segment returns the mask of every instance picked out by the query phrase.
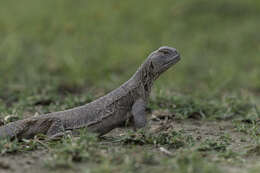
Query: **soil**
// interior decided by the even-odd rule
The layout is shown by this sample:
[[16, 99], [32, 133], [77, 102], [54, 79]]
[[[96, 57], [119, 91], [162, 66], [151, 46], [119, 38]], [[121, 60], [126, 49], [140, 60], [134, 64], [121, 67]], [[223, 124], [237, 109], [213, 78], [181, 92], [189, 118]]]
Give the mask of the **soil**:
[[[150, 121], [150, 130], [153, 130], [154, 132], [170, 128], [173, 128], [178, 131], [181, 130], [183, 133], [191, 135], [198, 141], [198, 145], [202, 141], [206, 139], [217, 139], [221, 136], [228, 134], [231, 139], [231, 144], [228, 146], [235, 152], [242, 152], [248, 146], [248, 142], [251, 139], [243, 133], [237, 131], [231, 121], [209, 121], [189, 119], [182, 120], [174, 119], [168, 120], [164, 120], [154, 121], [155, 120]], [[26, 152], [18, 152], [14, 154], [6, 154], [0, 157], [0, 173], [25, 173], [23, 172], [38, 173], [51, 172], [51, 170], [44, 166], [44, 162], [49, 156], [47, 148], [34, 151]], [[242, 172], [248, 167], [252, 166], [257, 159], [256, 157], [245, 157], [242, 166], [239, 164], [219, 163], [221, 164], [223, 169], [224, 169], [228, 172]], [[106, 136], [115, 136], [119, 134], [124, 133], [125, 129], [115, 129]], [[55, 172], [69, 173], [74, 171], [69, 169], [63, 169], [59, 170], [55, 170]], [[212, 158], [214, 161], [214, 156]], [[247, 164], [244, 163], [251, 163]]]

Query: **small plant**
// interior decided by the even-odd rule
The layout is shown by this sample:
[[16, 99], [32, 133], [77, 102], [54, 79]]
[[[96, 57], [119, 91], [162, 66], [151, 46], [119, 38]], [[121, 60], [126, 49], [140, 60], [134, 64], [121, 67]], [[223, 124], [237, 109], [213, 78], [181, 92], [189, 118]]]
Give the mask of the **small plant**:
[[201, 172], [206, 173], [210, 173], [215, 172], [213, 173], [217, 173], [221, 172], [214, 165], [207, 162], [203, 159], [199, 153], [193, 152], [190, 154], [189, 152], [183, 154], [178, 157], [177, 158], [175, 162], [176, 162], [173, 170], [175, 170], [175, 172], [186, 173], [196, 173]]
[[201, 143], [197, 150], [200, 151], [204, 151], [202, 152], [209, 151], [213, 151], [222, 152], [226, 151], [226, 149], [229, 144], [225, 142], [221, 142], [215, 141], [208, 139], [205, 140], [205, 141]]
[[173, 130], [169, 131], [161, 132], [155, 134], [150, 132], [139, 131], [138, 133], [129, 132], [126, 136], [119, 140], [121, 143], [126, 144], [138, 144], [140, 145], [151, 144], [156, 146], [161, 145], [166, 145], [170, 148], [174, 148], [177, 149], [186, 145], [192, 145], [195, 140], [194, 140], [192, 136], [188, 135], [184, 135], [180, 132], [177, 132]]
[[223, 120], [235, 118], [244, 118], [255, 119], [259, 117], [259, 111], [256, 105], [247, 97], [240, 94], [232, 95], [226, 95], [221, 97], [217, 97], [213, 99], [211, 98], [202, 98], [204, 99], [191, 97], [184, 95], [167, 95], [159, 94], [155, 96], [157, 97], [152, 97], [150, 105], [151, 109], [160, 109], [162, 108], [170, 110], [172, 114], [181, 119], [186, 118], [193, 118], [200, 119], [204, 118], [217, 119]]
[[260, 156], [260, 145], [259, 144], [251, 148], [247, 151], [247, 155], [250, 156], [248, 155], [253, 155]]
[[233, 121], [233, 123], [237, 131], [250, 135], [252, 138], [257, 139], [260, 133], [259, 126], [255, 121], [252, 121], [252, 123], [246, 123], [239, 121]]
[[18, 151], [19, 151], [20, 147], [20, 146], [17, 140], [11, 141], [8, 139], [1, 139], [0, 142], [0, 154], [2, 155], [8, 153], [14, 153]]
[[159, 163], [155, 160], [154, 154], [147, 152], [143, 154], [142, 159], [142, 163], [148, 165], [154, 165]]
[[34, 150], [38, 148], [39, 144], [37, 141], [38, 140], [31, 139], [33, 140], [25, 140], [19, 141], [16, 139], [12, 140], [12, 141], [8, 139], [1, 139], [0, 142], [0, 155], [7, 154], [12, 154], [18, 152], [29, 151]]
[[80, 137], [75, 137], [67, 136], [65, 137], [57, 144], [54, 146], [56, 147], [51, 150], [51, 159], [49, 159], [46, 163], [47, 166], [52, 167], [71, 167], [73, 162], [78, 162], [87, 161], [90, 157], [91, 155], [92, 160], [94, 160], [98, 161], [100, 155], [99, 155], [97, 151], [96, 151], [98, 146], [97, 139], [96, 135], [89, 133], [84, 129], [80, 131]]

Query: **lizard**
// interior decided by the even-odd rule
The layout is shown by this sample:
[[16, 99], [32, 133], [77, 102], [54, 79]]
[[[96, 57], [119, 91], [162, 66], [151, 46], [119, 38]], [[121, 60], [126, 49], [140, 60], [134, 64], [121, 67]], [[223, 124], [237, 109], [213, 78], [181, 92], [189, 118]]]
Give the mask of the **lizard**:
[[134, 126], [137, 129], [145, 127], [147, 122], [146, 108], [153, 83], [160, 75], [180, 60], [180, 55], [175, 48], [163, 46], [149, 54], [147, 58], [130, 79], [117, 88], [105, 95], [91, 102], [84, 105], [62, 111], [54, 112], [36, 116], [12, 122], [0, 127], [0, 138], [19, 139], [25, 138], [28, 139], [33, 137], [38, 134], [43, 134], [50, 138], [54, 138], [65, 133], [67, 131], [71, 131], [82, 128], [87, 128], [88, 131], [96, 133], [101, 136], [109, 132], [115, 128], [121, 126], [131, 118]]

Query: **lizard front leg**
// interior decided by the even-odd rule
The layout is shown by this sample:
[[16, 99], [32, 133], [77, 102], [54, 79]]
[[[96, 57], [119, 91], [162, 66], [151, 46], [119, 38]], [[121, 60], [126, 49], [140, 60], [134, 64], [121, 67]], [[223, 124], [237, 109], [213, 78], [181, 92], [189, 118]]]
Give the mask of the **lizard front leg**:
[[133, 104], [131, 112], [133, 116], [134, 123], [134, 127], [138, 129], [141, 128], [145, 127], [145, 126], [147, 122], [146, 111], [145, 112], [146, 108], [146, 103], [143, 99], [139, 99]]

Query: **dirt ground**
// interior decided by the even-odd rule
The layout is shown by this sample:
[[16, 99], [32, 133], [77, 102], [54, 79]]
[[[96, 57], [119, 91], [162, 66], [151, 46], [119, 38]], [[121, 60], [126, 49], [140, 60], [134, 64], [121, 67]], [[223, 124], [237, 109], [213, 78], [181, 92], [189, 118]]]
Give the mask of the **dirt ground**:
[[[230, 144], [227, 148], [232, 148], [232, 151], [238, 153], [244, 152], [248, 146], [250, 138], [243, 133], [237, 131], [234, 125], [231, 121], [208, 121], [200, 120], [188, 119], [182, 120], [175, 119], [171, 120], [151, 120], [149, 129], [155, 133], [159, 131], [164, 131], [170, 128], [172, 128], [177, 131], [181, 131], [183, 134], [190, 135], [196, 140], [195, 144], [193, 148], [198, 146], [206, 139], [218, 140], [220, 136], [228, 135], [231, 140]], [[88, 167], [89, 163], [80, 163], [76, 168], [70, 169], [50, 169], [45, 166], [45, 160], [49, 157], [48, 150], [44, 149], [39, 149], [39, 150], [20, 153], [10, 154], [6, 154], [0, 158], [0, 173], [20, 173], [29, 172], [34, 173], [55, 172], [59, 172], [68, 173], [77, 171], [82, 172]], [[259, 158], [255, 156], [244, 156], [238, 161], [233, 162], [232, 160], [227, 159], [223, 161], [219, 160], [214, 154], [205, 153], [205, 157], [209, 157], [209, 160], [218, 162], [222, 169], [228, 172], [232, 172], [236, 173], [241, 172], [251, 167], [256, 163]], [[116, 129], [105, 136], [111, 137], [124, 134], [126, 129]], [[177, 150], [171, 150], [173, 157], [175, 157]], [[161, 155], [160, 151], [155, 148], [155, 152], [158, 152], [158, 156]], [[146, 148], [146, 145], [141, 146]], [[168, 157], [167, 155], [162, 157]]]

